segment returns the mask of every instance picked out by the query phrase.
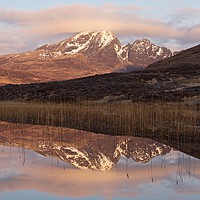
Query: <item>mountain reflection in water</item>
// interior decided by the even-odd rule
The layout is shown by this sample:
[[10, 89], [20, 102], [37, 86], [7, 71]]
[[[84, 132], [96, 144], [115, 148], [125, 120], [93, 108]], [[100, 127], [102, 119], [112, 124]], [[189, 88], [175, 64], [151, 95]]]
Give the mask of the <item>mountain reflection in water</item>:
[[182, 153], [168, 146], [150, 139], [127, 136], [111, 136], [91, 133], [83, 131], [71, 129], [54, 127], [14, 124], [1, 121], [0, 126], [0, 200], [14, 199], [8, 195], [15, 194], [16, 200], [23, 195], [24, 199], [26, 193], [16, 195], [17, 191], [34, 191], [34, 195], [39, 195], [41, 200], [46, 195], [52, 199], [58, 199], [62, 197], [68, 199], [74, 197], [80, 198], [89, 197], [102, 199], [131, 199], [135, 197], [146, 199], [161, 199], [166, 199], [162, 194], [170, 195], [172, 199], [188, 199], [192, 197], [199, 200], [200, 194], [199, 188], [200, 184], [200, 163], [198, 159]]

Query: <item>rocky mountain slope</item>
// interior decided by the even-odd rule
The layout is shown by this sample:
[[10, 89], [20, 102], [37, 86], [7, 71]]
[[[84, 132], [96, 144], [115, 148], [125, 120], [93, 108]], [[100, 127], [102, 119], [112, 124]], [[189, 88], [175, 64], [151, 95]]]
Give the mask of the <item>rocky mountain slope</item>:
[[0, 56], [0, 85], [3, 85], [11, 83], [15, 84], [38, 82], [44, 82], [58, 80], [63, 80], [83, 77], [91, 75], [109, 73], [120, 70], [127, 66], [140, 67], [145, 67], [154, 62], [172, 56], [172, 54], [170, 50], [164, 47], [160, 47], [151, 43], [150, 41], [146, 39], [136, 40], [134, 43], [123, 46], [114, 34], [108, 31], [98, 31], [96, 32], [86, 32], [80, 33], [55, 44], [47, 45], [42, 46], [33, 51], [18, 54], [4, 55]]
[[53, 127], [28, 125], [12, 124], [5, 122], [0, 122], [0, 144], [28, 149], [35, 151], [44, 156], [57, 158], [70, 164], [80, 169], [88, 169], [104, 171], [111, 169], [120, 159], [122, 157], [132, 158], [135, 162], [148, 163], [153, 158], [160, 155], [165, 155], [171, 151], [171, 147], [168, 146], [150, 139], [127, 136], [113, 136], [97, 134], [73, 129]]
[[183, 72], [187, 73], [187, 71], [190, 72], [192, 71], [198, 75], [198, 71], [200, 70], [200, 45], [196, 45], [198, 46], [193, 47], [179, 53], [178, 53], [174, 56], [158, 62], [154, 63], [147, 67], [147, 70], [151, 70], [168, 71], [172, 71]]
[[72, 55], [80, 53], [84, 55], [86, 58], [100, 66], [108, 68], [108, 67], [112, 68], [119, 64], [123, 65], [123, 61], [121, 57], [120, 58], [121, 45], [120, 41], [110, 32], [106, 31], [100, 31], [98, 32], [86, 32], [80, 33], [61, 42], [56, 44], [50, 45], [45, 45], [37, 49], [43, 51], [41, 52], [44, 52], [39, 55], [42, 59], [44, 59], [49, 56], [54, 56]]
[[147, 67], [146, 70], [128, 73], [115, 73], [100, 75], [77, 79], [64, 81], [59, 82], [59, 81], [44, 83], [34, 83], [27, 85], [7, 85], [0, 88], [0, 100], [14, 100], [31, 101], [35, 100], [44, 101], [52, 101], [57, 102], [62, 101], [73, 101], [86, 99], [93, 100], [113, 101], [118, 100], [138, 100], [151, 101], [155, 100], [168, 101], [180, 101], [192, 98], [198, 100], [200, 96], [200, 45], [184, 51], [170, 58], [158, 62]]
[[128, 44], [122, 48], [122, 52], [121, 54], [122, 58], [126, 59], [127, 60], [134, 66], [138, 66], [145, 67], [160, 60], [162, 60], [164, 59], [172, 56], [172, 52], [167, 48], [165, 47], [161, 47], [151, 43], [149, 39], [144, 38], [140, 40], [136, 40], [133, 44]]

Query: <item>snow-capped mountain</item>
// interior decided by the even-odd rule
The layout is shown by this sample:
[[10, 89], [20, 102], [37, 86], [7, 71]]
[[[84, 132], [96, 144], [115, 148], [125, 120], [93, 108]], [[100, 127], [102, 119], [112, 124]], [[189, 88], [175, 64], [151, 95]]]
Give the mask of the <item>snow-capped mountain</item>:
[[125, 65], [130, 65], [138, 67], [145, 67], [155, 62], [172, 56], [172, 52], [165, 47], [161, 47], [150, 42], [152, 41], [145, 38], [136, 40], [133, 44], [128, 44], [123, 46], [113, 33], [108, 31], [100, 31], [96, 32], [83, 32], [73, 36], [56, 44], [48, 45], [44, 45], [37, 49], [43, 51], [39, 55], [39, 57], [44, 59], [46, 57], [53, 56], [55, 57], [63, 55], [71, 55], [80, 53], [85, 55], [88, 59], [92, 59], [94, 61], [98, 64], [105, 64], [113, 67], [117, 64], [123, 63]]
[[44, 45], [37, 49], [42, 50], [47, 50], [53, 52], [59, 52], [63, 54], [67, 54], [84, 53], [90, 57], [93, 54], [97, 51], [102, 49], [106, 47], [108, 45], [114, 40], [116, 40], [119, 46], [121, 46], [120, 42], [118, 40], [111, 32], [107, 31], [101, 31], [97, 32], [82, 32], [71, 37], [56, 44], [48, 45]]
[[137, 40], [132, 44], [128, 44], [121, 49], [123, 49], [122, 54], [121, 53], [122, 58], [127, 60], [134, 66], [140, 66], [145, 67], [155, 62], [172, 56], [172, 52], [167, 48], [158, 46], [150, 42], [150, 40], [144, 38], [140, 40], [139, 39]]
[[82, 32], [55, 44], [47, 44], [40, 47], [33, 51], [23, 53], [0, 56], [0, 85], [3, 85], [11, 83], [16, 83], [18, 84], [23, 83], [42, 82], [71, 79], [93, 75], [122, 71], [128, 67], [145, 67], [159, 60], [172, 56], [172, 54], [170, 50], [164, 47], [160, 47], [153, 44], [147, 39], [137, 40], [132, 44], [122, 45], [116, 36], [111, 31], [97, 31], [95, 32]]
[[83, 32], [75, 35], [71, 37], [56, 44], [48, 45], [44, 45], [37, 49], [41, 51], [40, 55], [39, 53], [39, 58], [44, 59], [50, 57], [55, 57], [69, 55], [79, 54], [83, 54], [87, 59], [91, 61], [97, 65], [102, 65], [103, 67], [105, 66], [113, 68], [117, 65], [121, 65], [126, 64], [121, 58], [120, 54], [122, 49], [121, 50], [121, 45], [120, 41], [116, 38], [112, 32], [106, 31], [99, 31], [97, 32]]

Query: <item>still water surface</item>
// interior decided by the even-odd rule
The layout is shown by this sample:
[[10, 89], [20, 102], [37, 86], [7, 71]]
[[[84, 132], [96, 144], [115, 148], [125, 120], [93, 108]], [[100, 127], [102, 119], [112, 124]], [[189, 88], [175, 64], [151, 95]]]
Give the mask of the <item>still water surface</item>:
[[200, 196], [200, 160], [163, 144], [150, 139], [126, 136], [112, 136], [90, 133], [71, 129], [40, 126], [8, 124], [2, 122], [0, 125], [0, 200], [21, 200], [25, 199], [34, 200], [38, 199], [45, 200], [90, 199], [102, 200], [103, 199], [136, 199], [140, 200], [147, 199], [175, 199], [186, 200], [190, 199], [199, 200]]

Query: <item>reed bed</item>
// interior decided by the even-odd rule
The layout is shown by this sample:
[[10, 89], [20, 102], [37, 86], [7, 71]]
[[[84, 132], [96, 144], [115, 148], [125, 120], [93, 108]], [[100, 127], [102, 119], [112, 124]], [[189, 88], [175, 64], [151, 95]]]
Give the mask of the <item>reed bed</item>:
[[200, 130], [200, 112], [197, 106], [191, 106], [181, 103], [160, 103], [126, 102], [110, 103], [110, 104], [85, 101], [83, 102], [58, 104], [46, 103], [0, 102], [0, 120], [3, 121], [26, 124], [38, 124], [42, 125], [66, 127], [80, 129], [98, 133], [102, 133], [114, 135], [127, 135], [153, 137], [162, 137], [180, 140], [178, 139], [184, 140], [184, 136], [199, 138]]

